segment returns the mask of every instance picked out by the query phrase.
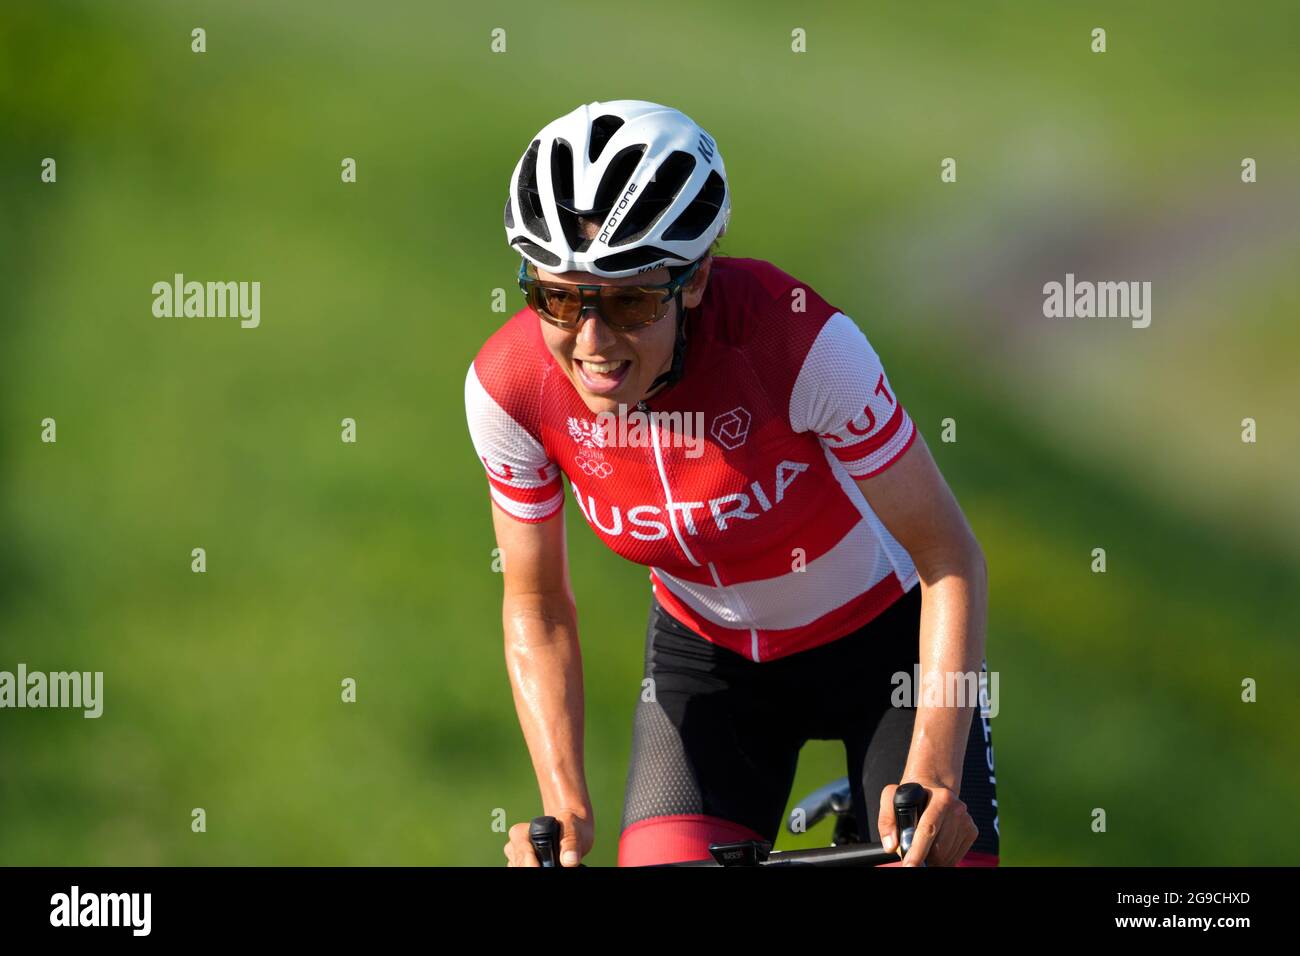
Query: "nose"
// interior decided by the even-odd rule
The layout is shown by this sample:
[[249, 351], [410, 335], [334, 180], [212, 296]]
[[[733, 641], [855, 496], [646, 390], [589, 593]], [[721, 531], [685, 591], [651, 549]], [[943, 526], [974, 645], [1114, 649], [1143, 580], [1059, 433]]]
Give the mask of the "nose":
[[[602, 347], [614, 342], [614, 336], [597, 309], [594, 303], [587, 303], [582, 308], [580, 314], [580, 323], [577, 333], [577, 340], [589, 354], [599, 354]], [[589, 316], [592, 320], [588, 321]]]

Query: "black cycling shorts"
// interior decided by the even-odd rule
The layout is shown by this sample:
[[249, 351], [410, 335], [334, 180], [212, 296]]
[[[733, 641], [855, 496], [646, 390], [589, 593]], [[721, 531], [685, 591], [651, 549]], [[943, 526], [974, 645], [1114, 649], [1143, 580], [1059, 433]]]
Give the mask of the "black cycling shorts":
[[[619, 865], [641, 865], [707, 857], [707, 843], [756, 838], [775, 842], [790, 795], [799, 750], [807, 739], [843, 741], [859, 831], [870, 842], [879, 842], [877, 819], [881, 791], [886, 784], [900, 783], [910, 745], [915, 709], [892, 706], [899, 671], [913, 675], [919, 652], [920, 589], [918, 585], [861, 629], [827, 644], [771, 661], [757, 663], [699, 637], [652, 600], [647, 636], [645, 683], [636, 711], [619, 850]], [[963, 863], [996, 865], [998, 851], [997, 810], [989, 721], [974, 712], [959, 793], [980, 833]]]

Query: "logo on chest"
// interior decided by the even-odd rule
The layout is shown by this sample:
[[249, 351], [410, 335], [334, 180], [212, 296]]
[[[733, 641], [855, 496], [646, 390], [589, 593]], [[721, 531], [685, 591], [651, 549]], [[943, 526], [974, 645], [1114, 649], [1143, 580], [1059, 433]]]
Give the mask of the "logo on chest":
[[583, 473], [593, 477], [602, 478], [609, 477], [613, 472], [613, 466], [605, 458], [602, 449], [605, 445], [604, 432], [592, 423], [573, 417], [568, 417], [568, 433], [579, 446], [575, 461]]
[[743, 407], [737, 407], [715, 417], [711, 425], [710, 434], [721, 446], [729, 450], [733, 450], [741, 446], [746, 440], [752, 419], [750, 413]]

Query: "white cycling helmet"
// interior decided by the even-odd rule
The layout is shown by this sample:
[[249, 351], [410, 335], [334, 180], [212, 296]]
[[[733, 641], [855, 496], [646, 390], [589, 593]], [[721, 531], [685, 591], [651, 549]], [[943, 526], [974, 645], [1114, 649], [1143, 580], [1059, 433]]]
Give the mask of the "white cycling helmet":
[[[630, 276], [667, 266], [689, 265], [704, 256], [715, 239], [724, 233], [730, 216], [730, 198], [723, 161], [714, 140], [692, 120], [676, 109], [640, 100], [618, 100], [585, 104], [543, 127], [514, 168], [504, 215], [508, 242], [533, 264], [554, 273], [577, 270], [608, 278]], [[594, 238], [586, 238], [577, 216], [602, 223]]]

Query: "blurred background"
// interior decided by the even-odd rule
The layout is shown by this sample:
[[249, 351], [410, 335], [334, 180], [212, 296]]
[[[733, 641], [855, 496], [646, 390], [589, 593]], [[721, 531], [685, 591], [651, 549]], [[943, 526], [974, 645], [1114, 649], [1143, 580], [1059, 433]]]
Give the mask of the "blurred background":
[[[494, 811], [513, 823], [538, 813], [538, 797], [504, 671], [487, 486], [466, 434], [463, 375], [480, 344], [508, 316], [491, 309], [494, 288], [522, 307], [500, 217], [512, 167], [538, 128], [585, 101], [641, 97], [681, 108], [717, 138], [732, 183], [734, 214], [722, 253], [770, 260], [812, 286], [864, 327], [982, 541], [992, 571], [989, 666], [1001, 672], [1000, 713], [993, 723], [1005, 864], [1300, 864], [1300, 829], [1285, 823], [1300, 784], [1300, 454], [1296, 262], [1300, 261], [1300, 14], [1293, 3], [1040, 3], [654, 4], [154, 2], [5, 3], [0, 22], [0, 669], [104, 671], [104, 717], [59, 710], [0, 710], [0, 864], [502, 864]], [[599, 827], [592, 863], [613, 864], [649, 598], [646, 571], [605, 552], [570, 503], [566, 508], [587, 671], [587, 766]], [[1042, 285], [1069, 272], [1082, 279], [1152, 281], [1152, 324], [1043, 318]], [[153, 317], [151, 286], [179, 272], [194, 280], [260, 280], [262, 322]], [[845, 772], [838, 744], [807, 745], [792, 798]], [[825, 826], [777, 847], [826, 843]], [[339, 703], [343, 678], [357, 679], [358, 703]], [[957, 183], [939, 182], [942, 158], [958, 160]], [[1089, 52], [1093, 27], [1107, 29], [1107, 53]], [[342, 158], [357, 159], [357, 183], [340, 183]], [[1094, 547], [1107, 549], [1108, 573], [1090, 573]], [[43, 158], [57, 159], [57, 184], [39, 181]], [[1259, 182], [1241, 183], [1242, 158], [1257, 160]], [[342, 418], [357, 420], [357, 444], [340, 442]], [[57, 420], [57, 444], [39, 441], [44, 417]], [[1241, 703], [1243, 679], [1258, 680], [1258, 703]], [[207, 810], [207, 833], [190, 832], [193, 807]], [[190, 572], [194, 547], [207, 549], [207, 573]], [[957, 443], [940, 442], [942, 419], [956, 419]], [[207, 53], [190, 52], [193, 28], [206, 29]], [[1244, 417], [1258, 421], [1258, 442], [1241, 442]], [[1093, 808], [1107, 810], [1107, 833], [1091, 831]], [[791, 53], [793, 29], [806, 30], [807, 53]], [[492, 29], [506, 30], [506, 53], [491, 52]]]

